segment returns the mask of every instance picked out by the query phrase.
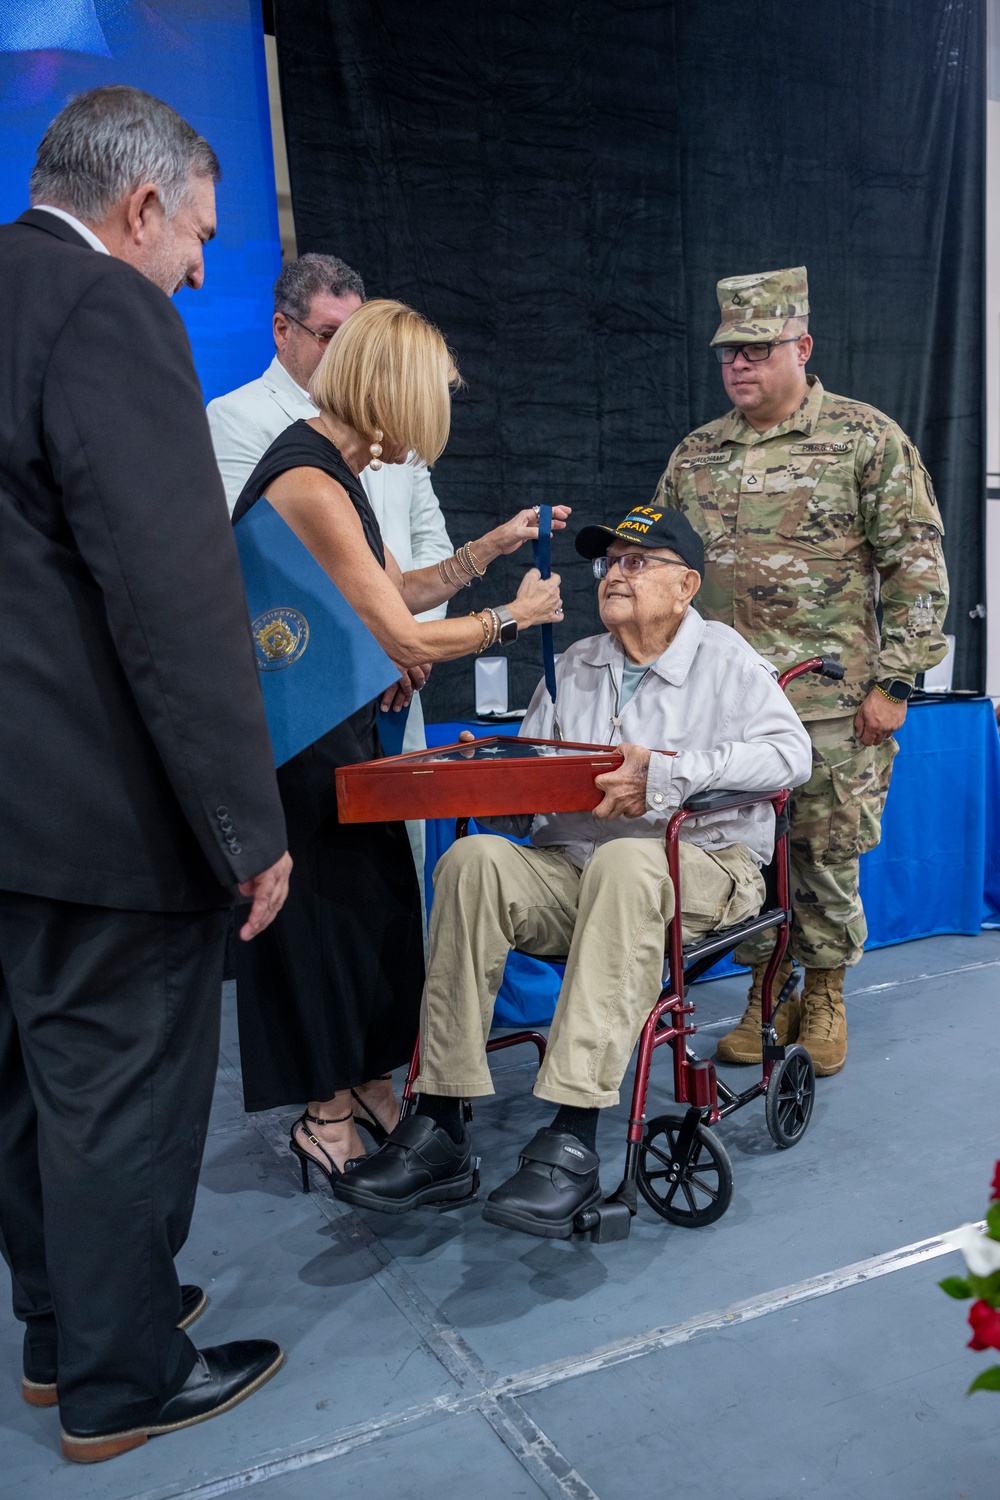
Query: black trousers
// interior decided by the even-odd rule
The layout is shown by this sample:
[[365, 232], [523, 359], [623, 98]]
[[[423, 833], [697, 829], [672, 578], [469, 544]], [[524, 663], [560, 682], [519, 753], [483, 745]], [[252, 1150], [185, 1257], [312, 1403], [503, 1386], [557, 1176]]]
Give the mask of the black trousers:
[[194, 1345], [176, 1328], [180, 1304], [174, 1257], [187, 1239], [217, 1068], [221, 979], [227, 911], [173, 914], [109, 910], [0, 891], [0, 1249], [11, 1271], [14, 1313], [26, 1325], [26, 1349], [35, 1368], [57, 1371], [61, 1421], [70, 1430], [111, 1431], [145, 1422], [185, 1381], [196, 1359]]

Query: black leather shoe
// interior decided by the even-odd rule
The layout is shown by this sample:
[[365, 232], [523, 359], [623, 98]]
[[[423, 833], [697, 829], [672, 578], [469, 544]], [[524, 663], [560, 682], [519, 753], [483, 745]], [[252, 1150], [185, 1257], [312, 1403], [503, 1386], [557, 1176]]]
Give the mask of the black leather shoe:
[[181, 1285], [180, 1289], [181, 1307], [181, 1316], [176, 1327], [182, 1330], [188, 1329], [202, 1314], [208, 1306], [208, 1299], [206, 1294], [200, 1287], [193, 1285]]
[[521, 1153], [517, 1172], [489, 1195], [483, 1210], [483, 1218], [489, 1222], [542, 1237], [567, 1238], [572, 1234], [576, 1215], [602, 1201], [599, 1180], [600, 1158], [571, 1134], [548, 1127], [540, 1130]]
[[62, 1455], [73, 1462], [88, 1463], [107, 1460], [144, 1444], [148, 1437], [175, 1431], [209, 1419], [229, 1410], [259, 1389], [281, 1366], [284, 1356], [280, 1347], [268, 1339], [233, 1342], [200, 1350], [191, 1373], [179, 1391], [165, 1402], [153, 1421], [145, 1426], [114, 1432], [62, 1432]]
[[[52, 1407], [58, 1404], [57, 1387], [57, 1347], [53, 1320], [52, 1338], [43, 1342], [32, 1338], [30, 1330], [25, 1331], [23, 1361], [22, 1398], [27, 1404], [37, 1407]], [[183, 1284], [180, 1288], [181, 1304], [181, 1316], [177, 1325], [179, 1329], [186, 1330], [201, 1316], [208, 1304], [207, 1295], [199, 1286]]]
[[478, 1176], [467, 1134], [459, 1144], [427, 1115], [413, 1114], [400, 1121], [377, 1152], [358, 1161], [351, 1171], [334, 1183], [334, 1196], [355, 1206], [396, 1214], [427, 1204], [454, 1202], [472, 1197], [478, 1186]]
[[22, 1371], [22, 1398], [27, 1404], [37, 1407], [51, 1407], [57, 1405], [58, 1400], [56, 1387], [57, 1371], [57, 1330], [54, 1315], [37, 1323], [29, 1323], [25, 1328], [23, 1340]]

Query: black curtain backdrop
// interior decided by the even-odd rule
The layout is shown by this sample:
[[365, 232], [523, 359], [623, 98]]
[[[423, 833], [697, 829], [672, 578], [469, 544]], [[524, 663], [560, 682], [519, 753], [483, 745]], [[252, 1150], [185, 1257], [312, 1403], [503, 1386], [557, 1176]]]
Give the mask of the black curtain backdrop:
[[[276, 0], [276, 30], [299, 251], [332, 251], [360, 269], [370, 295], [395, 296], [425, 312], [447, 335], [468, 386], [456, 400], [451, 441], [434, 477], [454, 542], [474, 538], [528, 502], [572, 503], [573, 525], [617, 519], [634, 503], [646, 503], [676, 441], [728, 405], [708, 342], [716, 324], [715, 283], [721, 276], [806, 263], [809, 273], [815, 371], [830, 390], [873, 403], [899, 421], [918, 443], [942, 501], [953, 602], [947, 627], [959, 640], [955, 686], [982, 689], [985, 669], [984, 590], [984, 249], [985, 15], [982, 0], [742, 0], [633, 0]], [[553, 549], [568, 605], [556, 648], [599, 628], [593, 579], [564, 533]], [[424, 697], [429, 718], [447, 718], [472, 708], [472, 669], [467, 661], [437, 667]], [[511, 597], [528, 556], [494, 563], [485, 584], [460, 594], [453, 611]], [[511, 649], [512, 706], [524, 706], [541, 672], [536, 631]]]

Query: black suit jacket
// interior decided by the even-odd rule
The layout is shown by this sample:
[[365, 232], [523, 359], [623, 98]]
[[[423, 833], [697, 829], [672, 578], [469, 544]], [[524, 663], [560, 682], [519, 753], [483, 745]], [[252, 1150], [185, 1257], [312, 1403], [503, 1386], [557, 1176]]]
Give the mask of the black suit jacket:
[[0, 889], [123, 909], [182, 911], [227, 905], [239, 883], [274, 863], [287, 845], [234, 541], [184, 325], [167, 296], [128, 264], [95, 251], [58, 217], [33, 209], [0, 230]]

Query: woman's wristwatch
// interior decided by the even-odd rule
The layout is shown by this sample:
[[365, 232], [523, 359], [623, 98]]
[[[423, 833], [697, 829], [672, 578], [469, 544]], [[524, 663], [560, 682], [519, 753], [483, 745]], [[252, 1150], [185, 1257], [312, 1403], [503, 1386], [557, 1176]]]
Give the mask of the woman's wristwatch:
[[908, 702], [913, 690], [913, 686], [905, 681], [897, 679], [885, 679], [875, 684], [875, 688], [885, 697], [896, 704]]
[[503, 644], [510, 644], [517, 640], [519, 627], [515, 618], [506, 606], [494, 607], [494, 612], [499, 619], [500, 625], [496, 643]]

